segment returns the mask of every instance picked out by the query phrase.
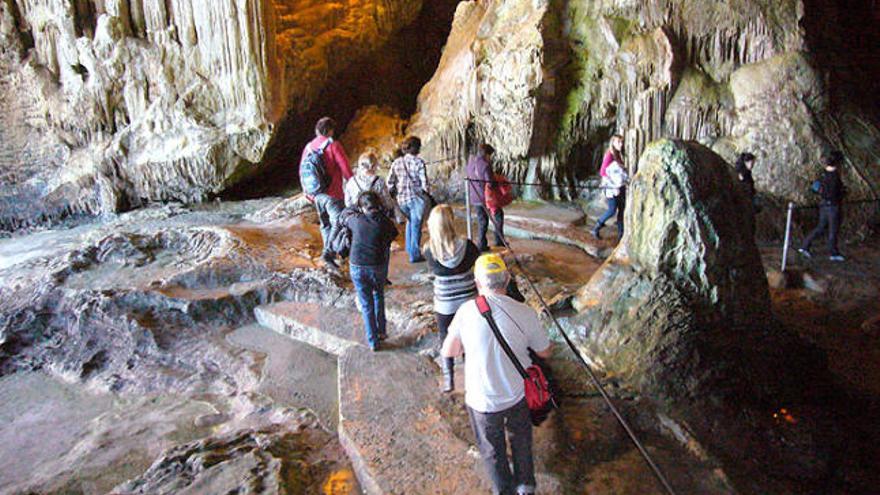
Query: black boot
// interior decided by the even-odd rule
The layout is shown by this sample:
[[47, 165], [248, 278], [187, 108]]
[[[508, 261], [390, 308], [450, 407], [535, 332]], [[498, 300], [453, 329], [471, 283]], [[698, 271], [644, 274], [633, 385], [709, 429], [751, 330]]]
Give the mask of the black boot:
[[454, 358], [444, 358], [442, 366], [442, 370], [444, 381], [442, 391], [448, 393], [454, 391]]

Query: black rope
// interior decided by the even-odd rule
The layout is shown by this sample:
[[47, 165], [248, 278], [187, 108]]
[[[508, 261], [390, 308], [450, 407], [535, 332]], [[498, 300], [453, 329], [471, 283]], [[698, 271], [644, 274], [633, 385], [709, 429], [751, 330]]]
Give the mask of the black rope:
[[[670, 495], [675, 495], [675, 492], [660, 469], [655, 463], [647, 451], [616, 407], [613, 404], [610, 397], [607, 393], [596, 375], [583, 356], [577, 349], [575, 345], [564, 330], [530, 277], [501, 229], [499, 229], [497, 223], [492, 215], [487, 215], [494, 226], [503, 244], [510, 252], [515, 264], [519, 269], [526, 280], [531, 290], [535, 293], [544, 309], [550, 317], [570, 349], [575, 355], [586, 370], [592, 382], [597, 389], [615, 417], [624, 429], [632, 442], [637, 448], [659, 482]], [[470, 217], [466, 220], [470, 223]]]
[[[864, 204], [880, 202], [880, 199], [867, 199], [865, 200], [849, 201], [838, 203], [836, 205], [849, 205]], [[793, 210], [808, 209], [813, 209], [820, 208], [824, 206], [832, 206], [833, 204], [820, 204], [816, 205], [793, 205], [792, 208]]]
[[[524, 186], [547, 187], [568, 189], [583, 190], [615, 189], [619, 189], [616, 187], [607, 186], [577, 185], [559, 185], [539, 183], [516, 182], [507, 180], [509, 181], [505, 181], [511, 185]], [[466, 178], [465, 180], [469, 182], [484, 183], [489, 183], [494, 184], [500, 182], [498, 181], [477, 179]]]

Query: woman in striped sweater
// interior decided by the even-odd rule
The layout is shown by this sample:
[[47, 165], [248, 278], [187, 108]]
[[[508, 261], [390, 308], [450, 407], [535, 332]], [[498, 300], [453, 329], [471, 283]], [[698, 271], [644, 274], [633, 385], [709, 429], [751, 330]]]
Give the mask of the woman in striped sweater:
[[[433, 284], [434, 292], [434, 309], [442, 342], [446, 337], [449, 325], [460, 305], [476, 296], [476, 288], [473, 271], [474, 264], [480, 253], [476, 245], [466, 238], [457, 236], [454, 226], [454, 216], [452, 208], [446, 204], [440, 204], [431, 211], [427, 223], [430, 238], [423, 250], [428, 265], [435, 276]], [[451, 392], [454, 388], [454, 359], [448, 358], [443, 361], [444, 392]]]

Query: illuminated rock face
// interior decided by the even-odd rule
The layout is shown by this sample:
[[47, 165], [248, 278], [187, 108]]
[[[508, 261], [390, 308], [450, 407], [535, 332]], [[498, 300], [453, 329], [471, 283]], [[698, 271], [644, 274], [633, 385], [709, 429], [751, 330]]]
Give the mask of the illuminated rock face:
[[3, 0], [0, 4], [0, 39], [3, 47], [0, 75], [0, 230], [12, 230], [73, 215], [115, 212], [155, 201], [200, 201], [234, 183], [258, 166], [279, 122], [288, 111], [304, 111], [336, 73], [382, 46], [395, 31], [413, 20], [421, 7], [421, 0], [326, 1], [320, 0], [227, 0], [204, 2], [189, 0], [116, 0], [112, 2]]
[[[841, 37], [815, 48], [808, 40], [832, 37], [834, 7], [792, 0], [778, 2], [661, 0], [637, 1], [590, 0], [554, 1], [515, 0], [502, 2], [461, 2], [439, 69], [420, 95], [418, 111], [409, 130], [427, 137], [426, 150], [435, 156], [464, 155], [479, 141], [488, 141], [498, 149], [498, 160], [510, 175], [564, 185], [596, 173], [609, 136], [617, 131], [625, 136], [627, 162], [633, 167], [649, 142], [666, 137], [701, 141], [731, 163], [739, 152], [752, 151], [758, 158], [755, 174], [758, 189], [777, 200], [810, 201], [809, 184], [819, 172], [818, 160], [828, 149], [839, 148], [846, 152], [851, 172], [844, 178], [854, 198], [868, 197], [880, 188], [879, 131], [862, 110], [868, 107], [854, 99], [836, 77], [838, 66], [828, 61], [828, 44], [841, 43]], [[834, 82], [830, 87], [824, 84], [830, 73]]]

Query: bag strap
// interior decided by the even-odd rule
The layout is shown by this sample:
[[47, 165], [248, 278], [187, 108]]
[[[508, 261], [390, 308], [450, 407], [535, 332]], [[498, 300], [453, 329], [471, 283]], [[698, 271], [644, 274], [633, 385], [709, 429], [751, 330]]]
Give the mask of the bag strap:
[[328, 138], [321, 146], [318, 150], [311, 149], [312, 153], [317, 153], [322, 156], [328, 146], [333, 143], [333, 138]]
[[[415, 181], [412, 177], [409, 171], [408, 167], [408, 163], [404, 156], [403, 161], [403, 167], [406, 174], [410, 181], [414, 183]], [[425, 184], [421, 184], [422, 190], [428, 191], [427, 190], [428, 186], [427, 181], [427, 172], [426, 170], [425, 177], [426, 179]]]
[[530, 375], [526, 371], [501, 333], [495, 321], [490, 307], [485, 297], [480, 294], [475, 300], [480, 313], [486, 320], [500, 345], [519, 373], [524, 380], [530, 379]]

